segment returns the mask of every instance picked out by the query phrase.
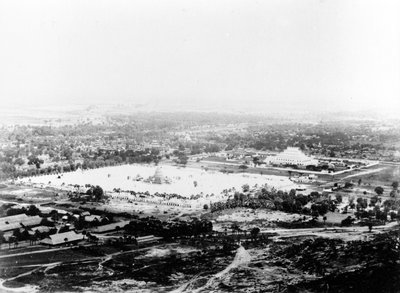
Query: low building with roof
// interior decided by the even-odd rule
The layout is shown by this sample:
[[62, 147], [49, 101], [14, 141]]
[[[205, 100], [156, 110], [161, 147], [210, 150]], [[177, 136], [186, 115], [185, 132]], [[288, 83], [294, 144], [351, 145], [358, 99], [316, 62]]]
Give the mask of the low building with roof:
[[101, 220], [101, 216], [91, 215], [86, 216], [84, 217], [84, 221], [90, 223], [96, 222], [100, 222]]
[[27, 214], [21, 213], [23, 214], [19, 214], [5, 217], [1, 217], [0, 220], [0, 225], [7, 222], [9, 223], [16, 222], [20, 222], [28, 218], [29, 216], [25, 215]]
[[3, 232], [12, 230], [17, 229], [23, 227], [31, 227], [40, 225], [43, 219], [39, 216], [28, 216], [25, 214], [18, 214], [20, 215], [16, 215], [5, 217], [0, 218], [0, 231], [4, 231]]
[[143, 245], [160, 241], [160, 240], [164, 238], [160, 237], [159, 237], [152, 235], [146, 235], [148, 236], [137, 237], [136, 240], [138, 245]]
[[57, 209], [55, 209], [51, 207], [41, 206], [37, 206], [37, 207], [39, 210], [42, 216], [46, 216], [46, 217], [51, 215], [52, 213], [57, 212]]
[[77, 233], [74, 231], [69, 231], [67, 232], [54, 234], [47, 237], [40, 242], [40, 243], [53, 246], [58, 245], [76, 243], [83, 240], [84, 238], [82, 234], [81, 233]]
[[56, 229], [51, 227], [45, 226], [37, 226], [39, 227], [35, 227], [31, 229], [31, 232], [35, 233], [36, 232], [42, 233], [46, 233], [50, 232], [51, 229]]

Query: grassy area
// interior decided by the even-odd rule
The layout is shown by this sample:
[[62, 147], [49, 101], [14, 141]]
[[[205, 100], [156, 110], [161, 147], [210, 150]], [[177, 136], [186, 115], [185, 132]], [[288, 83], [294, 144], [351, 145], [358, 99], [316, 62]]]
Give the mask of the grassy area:
[[326, 222], [328, 224], [340, 224], [342, 220], [346, 219], [347, 217], [353, 215], [351, 214], [343, 214], [335, 212], [336, 213], [330, 212], [329, 212], [325, 215], [327, 219]]
[[53, 200], [55, 197], [55, 193], [61, 193], [53, 188], [45, 188], [47, 189], [28, 187], [30, 186], [14, 185], [10, 185], [0, 184], [6, 186], [0, 188], [0, 195], [2, 200], [17, 201], [31, 203], [40, 203], [47, 200]]
[[380, 185], [387, 186], [391, 185], [393, 181], [400, 181], [400, 165], [379, 165], [375, 168], [385, 168], [378, 172], [367, 174], [360, 174], [359, 176], [355, 176], [350, 179], [357, 181], [361, 179], [363, 184], [369, 184], [372, 186], [376, 186]]
[[[14, 277], [24, 273], [26, 273], [36, 268], [28, 267], [8, 267], [4, 268], [0, 267], [0, 276], [5, 279]], [[14, 284], [10, 283], [12, 284], [7, 284], [7, 287], [21, 287], [25, 285], [23, 284]]]
[[[11, 249], [8, 249], [8, 247], [4, 249], [0, 250], [0, 256], [12, 254], [29, 252], [32, 251], [37, 251], [49, 249], [47, 247], [43, 246], [32, 246], [20, 248], [13, 248], [13, 245], [11, 245]], [[0, 264], [1, 266], [1, 262]]]
[[44, 246], [40, 247], [36, 246], [37, 247], [27, 247], [27, 248], [7, 250], [7, 254], [13, 254], [24, 253], [32, 251], [36, 251], [47, 250], [42, 252], [17, 256], [4, 257], [0, 259], [0, 271], [6, 271], [13, 268], [46, 264], [57, 262], [65, 262], [78, 261], [86, 259], [95, 258], [114, 253], [120, 250], [111, 246], [87, 246], [73, 247], [69, 249], [58, 250], [55, 247], [53, 251], [48, 251], [49, 248]]
[[88, 257], [85, 253], [68, 249], [69, 250], [52, 251], [48, 251], [41, 253], [26, 255], [14, 256], [7, 258], [2, 258], [0, 262], [0, 269], [6, 269], [12, 267], [19, 266], [17, 267], [24, 266], [34, 265], [41, 264], [45, 264], [62, 261], [69, 261], [81, 259]]

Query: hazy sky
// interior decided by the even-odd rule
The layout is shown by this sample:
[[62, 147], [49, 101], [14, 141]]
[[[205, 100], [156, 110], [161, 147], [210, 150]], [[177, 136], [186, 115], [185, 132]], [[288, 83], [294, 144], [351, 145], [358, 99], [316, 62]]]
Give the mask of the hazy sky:
[[259, 110], [274, 111], [286, 108], [306, 110], [359, 109], [400, 109], [400, 1], [334, 0], [279, 0], [241, 1], [231, 0], [133, 1], [67, 0], [31, 1], [0, 1], [0, 93], [1, 105], [45, 103], [59, 104], [78, 103], [156, 103], [172, 105], [183, 102], [194, 108], [212, 104], [221, 110], [226, 105], [253, 105]]

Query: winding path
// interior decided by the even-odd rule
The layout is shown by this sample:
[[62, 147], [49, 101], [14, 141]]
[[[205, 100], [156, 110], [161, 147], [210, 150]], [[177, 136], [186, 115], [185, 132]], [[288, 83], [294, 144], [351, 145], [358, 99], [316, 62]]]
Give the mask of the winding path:
[[200, 279], [205, 277], [199, 277], [199, 275], [196, 276], [189, 281], [178, 288], [170, 292], [173, 293], [182, 293], [186, 292], [191, 293], [191, 292], [196, 293], [206, 289], [215, 285], [228, 273], [233, 269], [240, 266], [245, 266], [249, 264], [251, 260], [251, 256], [243, 246], [240, 246], [237, 250], [235, 257], [231, 264], [228, 265], [224, 270], [219, 272], [213, 276], [208, 279], [207, 283], [203, 286], [199, 288], [195, 289], [193, 288], [194, 282]]

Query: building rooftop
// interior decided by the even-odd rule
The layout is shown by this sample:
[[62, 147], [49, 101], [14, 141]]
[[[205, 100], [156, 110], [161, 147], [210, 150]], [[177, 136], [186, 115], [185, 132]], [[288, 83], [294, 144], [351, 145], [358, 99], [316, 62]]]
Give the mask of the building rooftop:
[[85, 216], [84, 219], [86, 222], [90, 222], [99, 221], [101, 220], [101, 217], [100, 216], [92, 215], [87, 215], [89, 216]]
[[28, 227], [35, 226], [39, 225], [42, 221], [43, 219], [39, 216], [28, 216], [25, 214], [19, 214], [21, 215], [17, 215], [6, 217], [0, 218], [0, 231], [7, 231], [12, 230], [23, 227], [24, 226]]
[[299, 149], [300, 148], [294, 147], [288, 147], [286, 150], [280, 153], [275, 156], [271, 156], [267, 157], [266, 162], [272, 163], [275, 164], [284, 164], [305, 165], [316, 165], [318, 164], [318, 160], [308, 156]]
[[41, 243], [46, 244], [52, 245], [56, 245], [78, 241], [83, 239], [83, 235], [79, 233], [79, 234], [74, 231], [67, 231], [69, 232], [60, 233], [51, 235], [48, 237], [42, 240]]

